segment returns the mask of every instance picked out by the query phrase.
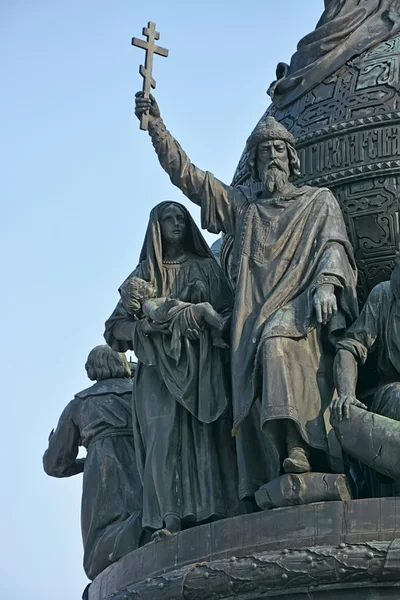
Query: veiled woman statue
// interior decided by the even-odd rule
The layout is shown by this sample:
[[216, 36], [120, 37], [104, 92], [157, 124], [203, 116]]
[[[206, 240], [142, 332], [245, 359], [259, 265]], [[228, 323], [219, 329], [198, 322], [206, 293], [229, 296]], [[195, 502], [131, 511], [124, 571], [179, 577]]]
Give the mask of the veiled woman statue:
[[138, 465], [144, 489], [143, 504], [143, 526], [159, 537], [180, 530], [183, 526], [238, 514], [239, 506], [235, 451], [231, 435], [231, 423], [229, 405], [229, 379], [226, 350], [216, 344], [209, 325], [196, 319], [195, 303], [206, 302], [228, 320], [232, 303], [232, 293], [226, 278], [186, 208], [178, 203], [163, 202], [152, 210], [138, 266], [128, 279], [136, 277], [151, 283], [157, 296], [186, 300], [181, 310], [170, 319], [157, 323], [146, 317], [136, 318], [128, 313], [121, 300], [106, 324], [105, 338], [112, 348], [119, 351], [134, 350], [138, 359], [134, 403], [134, 430]]
[[[132, 386], [130, 367], [124, 355], [114, 351], [105, 345], [95, 347], [90, 353], [85, 366], [89, 379], [96, 382], [90, 387], [78, 393], [61, 414], [57, 428], [50, 435], [48, 448], [43, 456], [44, 469], [47, 474], [54, 477], [69, 477], [83, 472], [83, 486], [81, 520], [84, 551], [84, 569], [89, 579], [93, 579], [109, 565], [139, 546], [142, 532], [141, 517], [142, 488], [136, 465], [132, 428], [132, 413], [131, 408]], [[79, 446], [87, 447], [86, 459], [77, 459]]]

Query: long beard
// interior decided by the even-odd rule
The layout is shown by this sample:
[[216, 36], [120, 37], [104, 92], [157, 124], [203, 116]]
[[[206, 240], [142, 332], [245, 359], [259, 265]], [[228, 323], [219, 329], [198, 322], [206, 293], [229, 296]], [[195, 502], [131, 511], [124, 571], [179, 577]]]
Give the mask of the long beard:
[[271, 193], [275, 192], [281, 193], [286, 188], [289, 181], [289, 173], [285, 170], [281, 170], [280, 168], [273, 166], [273, 167], [266, 169], [260, 174], [260, 178], [265, 188]]

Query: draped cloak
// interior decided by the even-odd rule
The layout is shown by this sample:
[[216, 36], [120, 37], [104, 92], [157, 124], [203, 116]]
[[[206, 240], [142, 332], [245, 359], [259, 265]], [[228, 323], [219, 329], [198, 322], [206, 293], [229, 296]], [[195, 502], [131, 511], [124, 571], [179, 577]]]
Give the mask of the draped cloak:
[[346, 338], [338, 342], [337, 348], [346, 350], [351, 353], [359, 364], [364, 364], [370, 351], [375, 350], [377, 355], [377, 368], [379, 375], [379, 381], [371, 408], [371, 411], [400, 421], [400, 295], [397, 281], [397, 288], [393, 284], [393, 275], [392, 280], [383, 282], [374, 287], [369, 296], [360, 315], [347, 332]]
[[271, 86], [271, 96], [276, 107], [282, 108], [293, 102], [312, 89], [316, 85], [342, 67], [346, 62], [372, 47], [397, 35], [400, 30], [400, 3], [396, 0], [325, 0], [325, 10], [314, 32], [307, 35], [299, 42], [297, 51], [292, 57], [288, 71], [284, 77], [280, 79]]
[[[376, 388], [369, 392], [374, 392], [369, 411], [400, 422], [400, 270], [397, 266], [389, 281], [381, 282], [371, 291], [360, 315], [346, 333], [346, 337], [338, 342], [337, 346], [338, 350], [342, 349], [351, 353], [359, 365], [365, 364], [369, 353], [373, 351], [376, 355], [379, 380]], [[383, 477], [373, 469], [361, 464], [359, 468], [363, 477], [366, 481], [368, 490], [372, 497], [389, 496], [394, 495], [394, 491], [392, 481]], [[370, 440], [370, 433], [365, 425], [355, 432], [355, 439], [362, 440], [364, 436], [368, 438], [367, 448]], [[377, 426], [373, 438], [375, 444], [378, 439], [385, 444], [385, 435], [381, 433]], [[362, 462], [363, 452], [359, 456]]]
[[[231, 271], [234, 282], [235, 294], [231, 334], [231, 364], [232, 368], [234, 432], [238, 432], [238, 454], [241, 497], [250, 495], [263, 480], [280, 474], [275, 465], [271, 470], [269, 463], [277, 458], [271, 455], [271, 444], [257, 437], [257, 423], [251, 435], [246, 434], [247, 419], [262, 420], [258, 424], [266, 433], [270, 419], [292, 419], [297, 423], [300, 433], [310, 446], [328, 452], [325, 430], [326, 418], [322, 413], [321, 398], [317, 407], [313, 401], [313, 411], [309, 412], [309, 398], [302, 396], [303, 382], [288, 379], [287, 396], [282, 388], [279, 397], [263, 397], [263, 391], [260, 387], [260, 362], [265, 361], [265, 345], [271, 339], [305, 340], [305, 346], [312, 355], [313, 336], [336, 339], [357, 317], [356, 285], [356, 270], [351, 246], [348, 240], [342, 215], [337, 201], [328, 189], [306, 187], [295, 189], [291, 197], [269, 200], [251, 187], [231, 187], [193, 165], [178, 143], [165, 128], [160, 118], [151, 124], [150, 133], [161, 164], [172, 180], [190, 200], [201, 206], [202, 226], [212, 233], [223, 232], [234, 236]], [[327, 327], [318, 329], [312, 299], [316, 287], [325, 283], [333, 284], [339, 309]], [[309, 382], [314, 388], [313, 395], [318, 398], [317, 373], [310, 367]], [[281, 357], [290, 367], [290, 347]], [[253, 405], [262, 396], [262, 414]], [[310, 420], [315, 421], [314, 433], [307, 434]], [[266, 464], [264, 475], [260, 475], [259, 464]], [[332, 397], [323, 399], [324, 408], [331, 401]], [[282, 410], [276, 411], [269, 409], [279, 405]]]
[[[166, 515], [175, 515], [184, 520], [198, 522], [208, 519], [239, 514], [240, 505], [237, 490], [237, 469], [234, 443], [230, 433], [232, 424], [230, 402], [229, 353], [214, 346], [208, 329], [204, 328], [198, 341], [192, 341], [181, 335], [180, 343], [176, 345], [176, 328], [184, 329], [196, 325], [190, 306], [179, 312], [178, 321], [152, 325], [155, 330], [147, 336], [142, 332], [143, 321], [133, 321], [120, 302], [106, 324], [105, 341], [118, 352], [133, 349], [139, 361], [135, 379], [134, 414], [134, 429], [138, 466], [144, 487], [143, 510], [143, 526], [150, 529], [162, 528]], [[162, 207], [172, 202], [164, 202], [152, 210], [139, 265], [132, 274], [150, 282], [155, 286], [157, 295], [178, 298], [187, 286], [199, 280], [202, 284], [204, 296], [201, 300], [210, 303], [217, 312], [230, 315], [233, 294], [227, 280], [186, 208], [178, 204], [186, 216], [188, 258], [180, 263], [167, 263], [162, 261], [162, 240], [159, 222]], [[129, 333], [121, 336], [120, 324]]]
[[68, 477], [82, 472], [82, 466], [76, 462], [79, 446], [87, 447], [87, 455], [84, 461], [81, 521], [84, 550], [84, 567], [87, 577], [92, 580], [109, 565], [138, 547], [142, 532], [142, 488], [136, 465], [132, 425], [131, 399], [132, 395], [132, 381], [123, 377], [100, 381], [77, 394], [64, 410], [54, 433], [49, 440], [49, 446], [43, 458], [46, 474], [56, 477]]

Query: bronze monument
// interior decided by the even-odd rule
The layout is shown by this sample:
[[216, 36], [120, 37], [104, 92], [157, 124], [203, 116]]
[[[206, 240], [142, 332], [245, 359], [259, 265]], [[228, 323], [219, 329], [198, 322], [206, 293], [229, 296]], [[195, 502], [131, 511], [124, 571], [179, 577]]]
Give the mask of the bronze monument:
[[[280, 63], [268, 91], [273, 102], [249, 136], [231, 186], [195, 166], [166, 128], [153, 95], [152, 55], [167, 56], [168, 51], [155, 45], [160, 35], [151, 21], [143, 31], [148, 41], [133, 39], [133, 45], [146, 50], [142, 91], [136, 94], [136, 115], [150, 136], [160, 162], [174, 184], [201, 209], [202, 228], [224, 235], [217, 262], [185, 206], [164, 201], [152, 209], [138, 266], [119, 288], [120, 300], [106, 324], [107, 357], [132, 349], [138, 358], [131, 409], [126, 405], [128, 378], [108, 371], [106, 391], [102, 380], [76, 397], [64, 412], [44, 458], [46, 472], [61, 477], [84, 471], [83, 517], [93, 516], [84, 532], [86, 572], [94, 581], [84, 593], [87, 600], [189, 600], [282, 598], [286, 600], [380, 600], [398, 598], [400, 586], [400, 394], [400, 263], [396, 256], [400, 246], [398, 188], [400, 173], [399, 122], [400, 0], [325, 0], [325, 10], [314, 32], [302, 39], [289, 65]], [[123, 420], [105, 420], [101, 394], [111, 402], [107, 416], [119, 414], [121, 384], [125, 388]], [[115, 495], [115, 478], [105, 468], [110, 458], [124, 483]], [[80, 442], [89, 447], [85, 463], [75, 459]], [[102, 368], [91, 378], [104, 380]], [[120, 444], [126, 448], [118, 464]]]
[[[84, 553], [84, 569], [89, 579], [93, 579], [109, 565], [139, 546], [142, 533], [142, 488], [137, 468], [132, 430], [132, 417], [131, 404], [132, 390], [131, 371], [125, 356], [114, 351], [107, 346], [98, 346], [90, 352], [85, 366], [89, 379], [95, 382], [92, 386], [78, 393], [63, 411], [56, 429], [50, 433], [48, 447], [43, 458], [45, 472], [54, 477], [68, 477], [83, 473], [82, 509], [81, 518]], [[83, 459], [77, 459], [79, 445], [87, 448], [87, 456]]]

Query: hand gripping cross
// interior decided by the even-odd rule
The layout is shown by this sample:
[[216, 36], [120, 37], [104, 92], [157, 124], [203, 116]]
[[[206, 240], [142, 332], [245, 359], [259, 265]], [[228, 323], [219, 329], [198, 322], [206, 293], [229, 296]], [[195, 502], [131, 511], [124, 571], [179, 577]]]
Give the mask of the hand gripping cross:
[[[143, 34], [148, 40], [143, 40], [133, 37], [132, 40], [132, 45], [144, 49], [146, 53], [145, 56], [145, 65], [140, 65], [139, 70], [140, 75], [143, 77], [143, 93], [145, 98], [149, 98], [151, 89], [156, 87], [156, 82], [152, 75], [153, 60], [154, 54], [166, 57], [168, 56], [168, 50], [154, 44], [154, 42], [160, 38], [160, 34], [156, 30], [156, 24], [153, 22], [148, 22], [148, 27], [143, 27]], [[142, 115], [140, 121], [140, 130], [148, 130], [148, 113]]]

